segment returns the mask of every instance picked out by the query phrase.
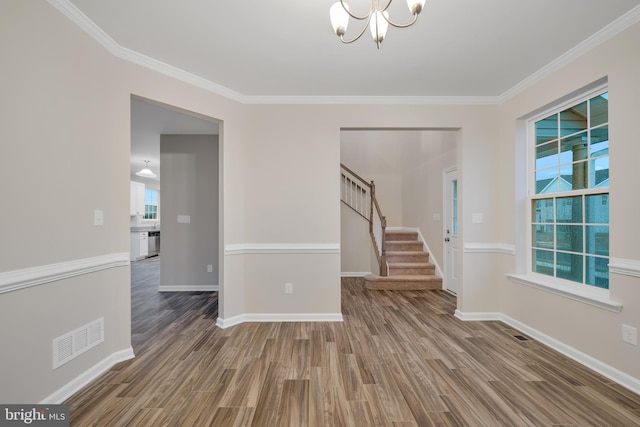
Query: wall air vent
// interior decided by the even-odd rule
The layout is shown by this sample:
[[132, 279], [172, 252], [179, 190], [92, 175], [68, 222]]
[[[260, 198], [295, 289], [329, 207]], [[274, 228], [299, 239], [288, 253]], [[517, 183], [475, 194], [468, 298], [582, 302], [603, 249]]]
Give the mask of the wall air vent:
[[100, 318], [75, 330], [58, 337], [53, 340], [53, 368], [54, 370], [88, 350], [104, 341], [104, 318]]

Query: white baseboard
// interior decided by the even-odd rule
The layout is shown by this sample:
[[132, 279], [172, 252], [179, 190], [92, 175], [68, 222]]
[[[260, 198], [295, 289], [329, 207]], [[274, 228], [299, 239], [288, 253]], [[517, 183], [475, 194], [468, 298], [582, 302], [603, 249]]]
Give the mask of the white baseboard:
[[373, 273], [369, 272], [341, 272], [341, 277], [346, 277], [344, 278], [353, 277], [364, 277]]
[[542, 343], [575, 361], [589, 368], [610, 379], [620, 385], [636, 393], [640, 394], [640, 379], [631, 376], [595, 358], [572, 347], [527, 325], [502, 313], [466, 313], [456, 310], [455, 317], [465, 321], [501, 321], [519, 331]]
[[[423, 244], [423, 250], [428, 253], [429, 253], [430, 257], [429, 258], [429, 262], [435, 265], [435, 270], [438, 277], [444, 278], [444, 274], [431, 250], [430, 249], [428, 244], [426, 240], [422, 234], [419, 227], [415, 229], [418, 234], [420, 240]], [[444, 280], [443, 285], [444, 287]]]
[[186, 286], [174, 285], [161, 285], [158, 290], [161, 292], [215, 292], [219, 291], [219, 285], [190, 285]]
[[61, 388], [41, 401], [40, 404], [60, 404], [94, 380], [118, 363], [131, 359], [135, 357], [132, 346], [127, 349], [123, 350], [114, 353], [109, 356], [65, 385]]
[[454, 316], [459, 319], [465, 321], [502, 321], [502, 314], [494, 312], [482, 312], [464, 313], [457, 309], [456, 308]]
[[343, 320], [342, 313], [266, 313], [264, 314], [258, 313], [252, 314], [244, 314], [225, 319], [220, 317], [218, 317], [216, 324], [222, 329], [243, 323], [250, 322], [342, 322]]

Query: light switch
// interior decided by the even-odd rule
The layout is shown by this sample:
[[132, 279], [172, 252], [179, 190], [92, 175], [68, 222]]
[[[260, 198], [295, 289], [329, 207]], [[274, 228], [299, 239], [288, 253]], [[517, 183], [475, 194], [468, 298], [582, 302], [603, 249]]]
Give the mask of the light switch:
[[190, 223], [190, 215], [178, 215], [177, 218], [177, 222], [180, 223]]
[[94, 225], [97, 226], [103, 226], [104, 224], [104, 214], [103, 210], [96, 210], [98, 209], [94, 210]]
[[481, 213], [472, 213], [472, 223], [477, 224], [483, 223], [483, 214]]

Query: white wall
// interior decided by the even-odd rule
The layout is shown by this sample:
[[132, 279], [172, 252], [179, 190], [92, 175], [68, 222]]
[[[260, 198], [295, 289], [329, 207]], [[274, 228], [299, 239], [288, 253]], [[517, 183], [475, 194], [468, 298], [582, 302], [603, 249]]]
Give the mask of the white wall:
[[494, 152], [498, 166], [493, 174], [502, 174], [501, 193], [495, 200], [500, 222], [505, 225], [497, 230], [496, 237], [504, 242], [516, 244], [516, 256], [494, 255], [497, 272], [520, 272], [528, 253], [523, 240], [526, 210], [523, 153], [525, 141], [516, 126], [516, 120], [604, 77], [608, 77], [609, 97], [610, 156], [611, 177], [610, 184], [610, 252], [612, 264], [622, 260], [633, 266], [630, 275], [610, 272], [610, 299], [623, 305], [622, 313], [615, 313], [529, 287], [509, 280], [501, 275], [496, 277], [500, 285], [501, 304], [500, 311], [514, 319], [596, 360], [616, 369], [620, 377], [626, 377], [627, 384], [635, 383], [636, 390], [640, 389], [640, 348], [623, 342], [621, 338], [622, 323], [640, 328], [640, 280], [637, 276], [640, 264], [640, 227], [636, 224], [639, 210], [637, 160], [640, 156], [640, 147], [637, 143], [637, 121], [640, 114], [640, 25], [636, 23], [633, 27], [597, 47], [502, 105], [499, 112], [501, 125], [498, 149]]
[[[160, 265], [160, 291], [195, 290], [211, 291], [218, 287], [218, 250], [219, 246], [218, 231], [218, 214], [219, 210], [218, 179], [219, 170], [218, 153], [218, 135], [160, 135], [160, 160], [162, 173], [163, 203], [160, 211], [165, 220], [162, 225], [161, 240], [162, 261]], [[177, 220], [179, 216], [189, 216], [189, 223], [181, 223]], [[213, 267], [211, 273], [206, 269], [209, 264]]]
[[[638, 153], [635, 129], [640, 97], [638, 44], [640, 24], [502, 105], [243, 105], [113, 56], [49, 4], [37, 1], [5, 0], [0, 15], [0, 53], [3, 59], [0, 102], [2, 154], [0, 161], [3, 209], [0, 215], [0, 276], [3, 280], [17, 270], [128, 251], [130, 102], [131, 94], [221, 120], [221, 245], [232, 251], [220, 251], [221, 320], [242, 320], [246, 314], [340, 313], [340, 253], [331, 250], [326, 253], [255, 253], [256, 244], [295, 248], [297, 243], [317, 248], [340, 244], [339, 172], [341, 128], [457, 128], [457, 156], [461, 217], [460, 243], [512, 243], [517, 240], [515, 186], [515, 119], [604, 75], [609, 76], [611, 100], [611, 256], [640, 261], [638, 239], [635, 166]], [[11, 326], [0, 331], [0, 340], [15, 345], [3, 348], [0, 375], [3, 384], [23, 384], [26, 378], [38, 378], [19, 388], [0, 386], [0, 402], [37, 402], [62, 388], [98, 362], [130, 346], [129, 267], [115, 267], [106, 271], [66, 279], [0, 295], [0, 323]], [[458, 309], [463, 313], [502, 312], [598, 359], [631, 377], [640, 378], [638, 348], [620, 342], [620, 326], [623, 322], [640, 328], [640, 288], [637, 277], [612, 274], [610, 296], [625, 305], [621, 315], [600, 311], [507, 281], [503, 274], [514, 271], [514, 258], [500, 253], [481, 254], [460, 251]], [[51, 340], [68, 329], [88, 323], [97, 314], [103, 315], [108, 332], [105, 342], [56, 371], [51, 371]], [[93, 209], [104, 209], [105, 226], [93, 227]], [[472, 212], [484, 213], [483, 224], [471, 224]], [[294, 283], [294, 294], [284, 296], [283, 283]], [[23, 173], [36, 168], [38, 174]]]
[[341, 271], [343, 276], [362, 276], [371, 273], [378, 274], [379, 270], [378, 264], [374, 253], [373, 245], [369, 230], [369, 221], [345, 204], [341, 202], [341, 244], [340, 248], [341, 262]]
[[[439, 131], [419, 131], [417, 143], [403, 152], [402, 186], [403, 226], [408, 227], [418, 227], [428, 245], [433, 259], [444, 271], [443, 246], [443, 213], [443, 171], [448, 168], [457, 165], [457, 131]], [[434, 214], [439, 218], [434, 220]]]

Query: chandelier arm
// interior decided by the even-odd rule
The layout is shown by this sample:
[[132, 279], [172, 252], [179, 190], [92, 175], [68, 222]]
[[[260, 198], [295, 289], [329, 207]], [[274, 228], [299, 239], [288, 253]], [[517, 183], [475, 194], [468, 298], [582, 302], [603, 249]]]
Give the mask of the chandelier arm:
[[376, 6], [376, 9], [379, 9], [381, 13], [382, 12], [386, 11], [390, 6], [393, 0], [389, 0], [385, 7], [380, 9]]
[[346, 6], [344, 2], [344, 0], [340, 0], [340, 2], [343, 8], [348, 15], [353, 18], [360, 21], [369, 19], [371, 15], [371, 9], [369, 12], [366, 16], [362, 16], [362, 17], [356, 15], [350, 12], [348, 8]]
[[342, 43], [347, 44], [353, 43], [354, 42], [358, 40], [363, 35], [367, 28], [369, 24], [371, 17], [371, 15], [362, 19], [366, 19], [366, 21], [364, 24], [362, 29], [358, 35], [354, 38], [350, 40], [345, 40], [343, 35], [339, 36]]
[[415, 14], [413, 15], [413, 19], [411, 22], [404, 24], [399, 24], [395, 23], [383, 15], [382, 16], [389, 24], [390, 25], [396, 28], [406, 28], [411, 26], [417, 21], [418, 15], [419, 14]]

